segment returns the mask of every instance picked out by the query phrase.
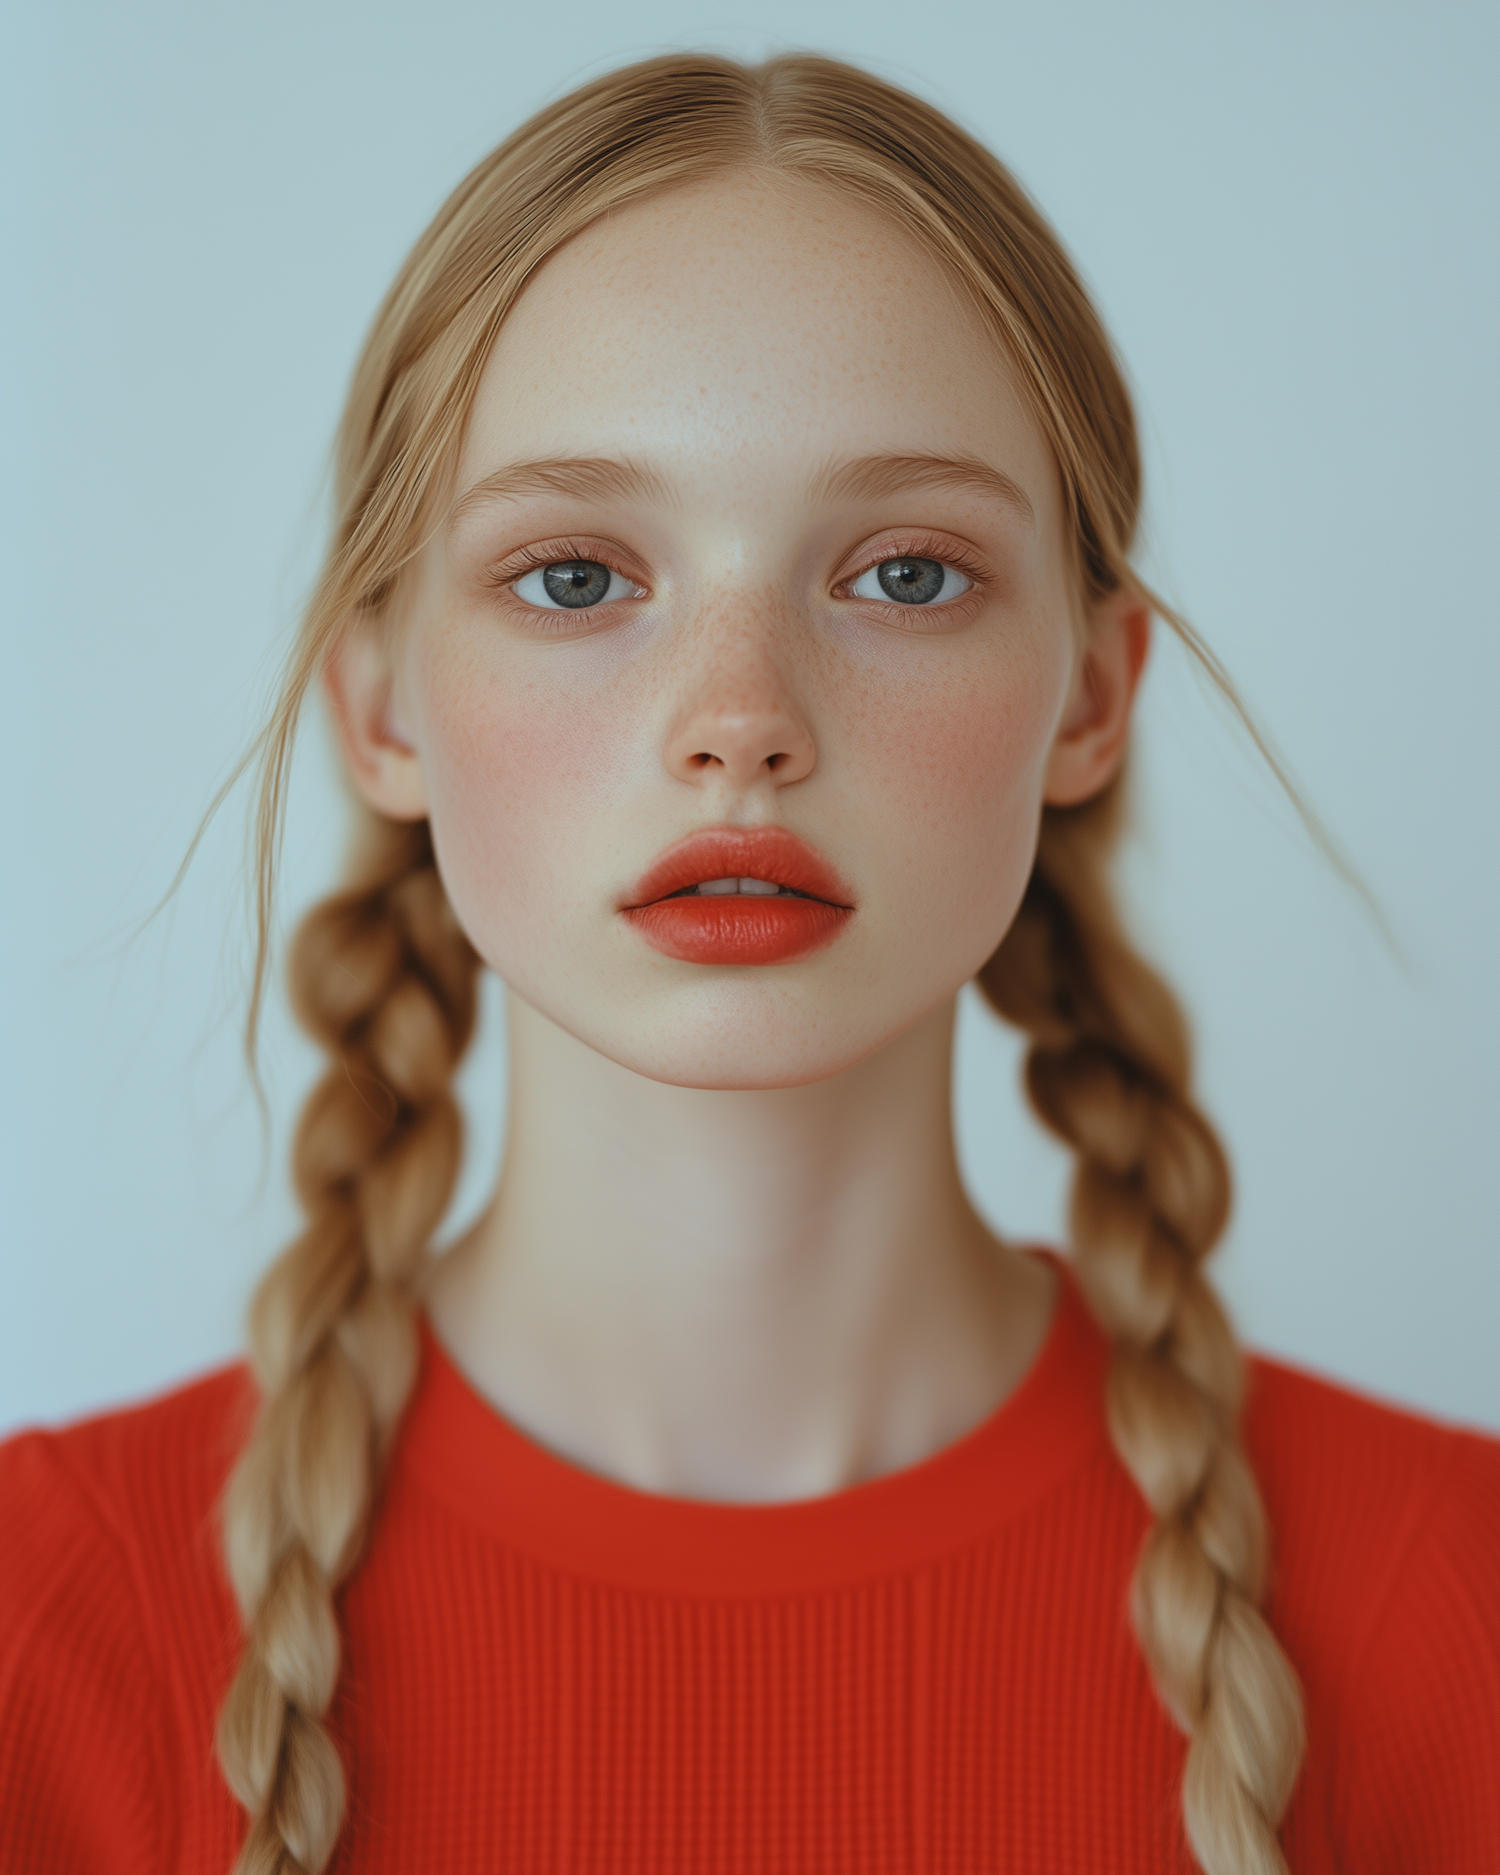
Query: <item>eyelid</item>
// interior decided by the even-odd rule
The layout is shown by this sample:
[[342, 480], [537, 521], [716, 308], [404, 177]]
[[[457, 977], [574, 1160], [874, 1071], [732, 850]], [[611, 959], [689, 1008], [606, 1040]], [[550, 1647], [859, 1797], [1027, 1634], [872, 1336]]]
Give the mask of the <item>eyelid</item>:
[[649, 582], [632, 556], [615, 543], [594, 537], [560, 537], [528, 544], [509, 553], [486, 567], [483, 583], [495, 589], [508, 589], [530, 572], [569, 560], [587, 560], [602, 564], [641, 590], [643, 596], [649, 596]]
[[[988, 587], [994, 576], [972, 550], [953, 537], [919, 529], [894, 530], [875, 544], [863, 546], [845, 562], [846, 570], [840, 573], [834, 583], [835, 595], [849, 597], [848, 588], [866, 572], [886, 561], [906, 557], [930, 559], [956, 570], [971, 582], [971, 587]], [[944, 604], [957, 604], [966, 594]]]

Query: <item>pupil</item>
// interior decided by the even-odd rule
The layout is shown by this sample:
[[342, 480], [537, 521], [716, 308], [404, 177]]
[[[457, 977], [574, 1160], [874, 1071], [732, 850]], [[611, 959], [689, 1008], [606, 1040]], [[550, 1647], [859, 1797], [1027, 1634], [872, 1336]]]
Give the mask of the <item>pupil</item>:
[[605, 597], [610, 583], [610, 569], [599, 563], [582, 560], [575, 560], [551, 564], [543, 570], [543, 584], [548, 595], [556, 604], [573, 609], [593, 606]]
[[880, 563], [877, 569], [878, 582], [887, 596], [898, 603], [913, 604], [929, 604], [941, 591], [944, 579], [944, 570], [941, 563], [926, 558], [905, 557]]

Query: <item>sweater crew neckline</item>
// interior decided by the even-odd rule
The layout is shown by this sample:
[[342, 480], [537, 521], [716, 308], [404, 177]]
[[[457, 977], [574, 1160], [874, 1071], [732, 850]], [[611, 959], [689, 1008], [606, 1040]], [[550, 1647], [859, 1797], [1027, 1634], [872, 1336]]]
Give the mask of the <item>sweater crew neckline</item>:
[[1107, 1437], [1102, 1406], [1108, 1346], [1084, 1305], [1066, 1262], [1051, 1257], [1059, 1276], [1056, 1306], [1043, 1346], [1015, 1390], [977, 1427], [923, 1461], [829, 1494], [779, 1503], [742, 1505], [653, 1494], [603, 1477], [557, 1455], [527, 1436], [476, 1391], [453, 1362], [424, 1315], [421, 1319], [421, 1369], [394, 1457], [391, 1485], [411, 1480], [504, 1544], [573, 1576], [675, 1594], [782, 1594], [829, 1588], [915, 1568], [977, 1540], [1049, 1494]]

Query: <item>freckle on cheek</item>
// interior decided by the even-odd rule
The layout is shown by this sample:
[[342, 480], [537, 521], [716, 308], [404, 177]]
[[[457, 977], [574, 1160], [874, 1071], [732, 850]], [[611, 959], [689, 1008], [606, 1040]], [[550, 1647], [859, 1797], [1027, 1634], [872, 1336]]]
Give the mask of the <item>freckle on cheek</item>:
[[526, 871], [526, 849], [536, 841], [541, 777], [537, 771], [536, 729], [519, 714], [469, 706], [452, 699], [429, 717], [429, 767], [434, 827], [450, 871], [462, 874], [448, 881], [460, 898], [469, 898], [475, 890], [488, 897], [497, 874], [513, 876]]
[[[610, 710], [537, 695], [524, 683], [499, 694], [492, 678], [485, 686], [455, 687], [429, 710], [434, 821], [451, 871], [463, 873], [450, 881], [459, 896], [504, 894], [507, 904], [492, 909], [500, 917], [534, 886], [542, 886], [559, 865], [566, 866], [594, 824], [610, 747]], [[490, 909], [470, 902], [471, 914]]]
[[1038, 772], [1046, 741], [1046, 698], [1040, 685], [1023, 681], [976, 683], [873, 718], [861, 727], [861, 764], [878, 761], [885, 774], [884, 797], [891, 811], [890, 838], [924, 908], [956, 937], [966, 931], [977, 945], [997, 942], [1028, 862], [1040, 792]]

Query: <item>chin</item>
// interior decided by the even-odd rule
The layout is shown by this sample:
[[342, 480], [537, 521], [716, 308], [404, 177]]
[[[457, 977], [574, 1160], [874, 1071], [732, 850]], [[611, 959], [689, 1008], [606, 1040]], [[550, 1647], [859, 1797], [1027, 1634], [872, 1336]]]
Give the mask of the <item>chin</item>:
[[664, 999], [648, 995], [599, 1011], [542, 1009], [577, 1040], [619, 1066], [658, 1083], [713, 1091], [759, 1091], [812, 1085], [837, 1075], [885, 1046], [905, 1024], [871, 1024], [869, 1011], [840, 1011], [837, 996], [821, 995], [812, 1008], [807, 997], [787, 994], [762, 980], [757, 984], [702, 983]]
[[642, 1035], [580, 1036], [587, 1044], [628, 1070], [658, 1083], [711, 1091], [762, 1091], [812, 1085], [837, 1075], [873, 1053], [887, 1037], [858, 1041], [831, 1033], [809, 1040], [805, 1024], [762, 1022], [755, 1024], [720, 1023], [707, 1032], [695, 1032], [690, 1023]]
[[855, 1065], [861, 1056], [829, 1061], [755, 1059], [718, 1059], [710, 1054], [697, 1059], [677, 1059], [652, 1053], [637, 1057], [616, 1056], [621, 1066], [661, 1084], [696, 1090], [728, 1092], [767, 1091], [809, 1086], [822, 1082]]

